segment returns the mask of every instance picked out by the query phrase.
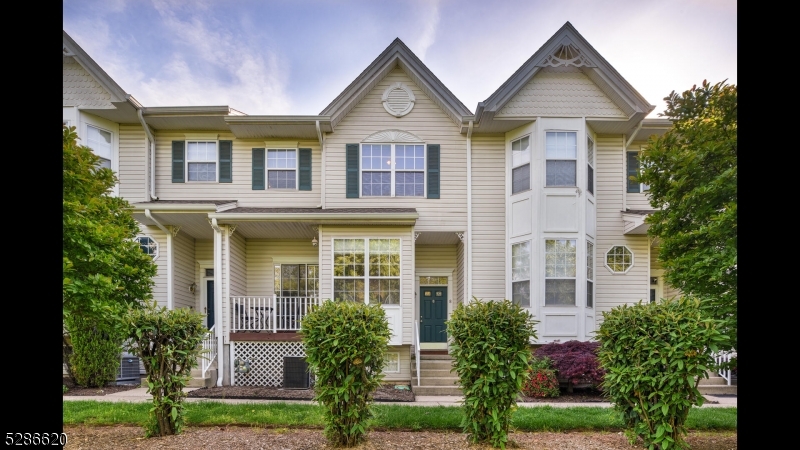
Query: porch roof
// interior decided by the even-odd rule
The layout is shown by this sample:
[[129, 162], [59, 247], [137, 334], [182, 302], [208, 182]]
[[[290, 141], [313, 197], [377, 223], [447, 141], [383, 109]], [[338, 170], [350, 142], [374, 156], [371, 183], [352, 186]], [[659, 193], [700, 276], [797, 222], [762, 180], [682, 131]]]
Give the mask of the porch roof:
[[647, 234], [650, 224], [645, 222], [646, 217], [657, 210], [632, 210], [628, 209], [621, 212], [624, 223], [624, 234]]

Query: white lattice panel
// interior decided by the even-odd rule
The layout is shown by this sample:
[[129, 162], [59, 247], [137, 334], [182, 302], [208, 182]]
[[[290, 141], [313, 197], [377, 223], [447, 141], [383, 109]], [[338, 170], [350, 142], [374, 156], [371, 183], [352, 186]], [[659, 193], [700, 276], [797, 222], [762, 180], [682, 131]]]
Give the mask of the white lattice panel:
[[263, 386], [282, 387], [283, 381], [283, 356], [305, 356], [303, 342], [232, 342], [233, 351], [231, 361], [231, 368], [236, 358], [250, 362], [250, 370], [247, 374], [233, 373], [233, 386]]

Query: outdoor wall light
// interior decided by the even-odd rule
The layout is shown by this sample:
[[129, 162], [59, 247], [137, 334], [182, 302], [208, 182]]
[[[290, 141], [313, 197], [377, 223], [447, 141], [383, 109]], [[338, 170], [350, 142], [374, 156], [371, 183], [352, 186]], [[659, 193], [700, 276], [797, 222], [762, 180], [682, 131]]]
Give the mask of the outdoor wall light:
[[311, 242], [312, 246], [316, 247], [318, 244], [318, 240], [314, 237]]
[[189, 289], [192, 294], [196, 294], [197, 284], [193, 282], [190, 286]]

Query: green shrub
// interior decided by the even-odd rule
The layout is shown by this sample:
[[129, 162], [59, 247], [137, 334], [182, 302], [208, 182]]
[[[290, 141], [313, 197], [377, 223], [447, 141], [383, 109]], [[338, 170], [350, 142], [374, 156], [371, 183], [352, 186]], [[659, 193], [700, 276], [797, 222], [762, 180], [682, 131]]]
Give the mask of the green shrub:
[[120, 363], [123, 340], [120, 333], [112, 326], [107, 326], [96, 320], [86, 318], [77, 315], [73, 315], [64, 321], [69, 332], [69, 339], [71, 343], [71, 349], [67, 356], [69, 372], [75, 383], [80, 386], [100, 388], [115, 380]]
[[699, 381], [715, 363], [711, 353], [729, 346], [729, 338], [720, 332], [722, 322], [707, 316], [697, 300], [685, 298], [652, 303], [639, 303], [632, 306], [623, 305], [603, 314], [604, 320], [597, 334], [600, 343], [599, 359], [606, 372], [602, 386], [617, 411], [621, 412], [626, 428], [626, 435], [632, 445], [639, 436], [648, 449], [682, 449], [688, 447], [683, 438], [686, 433], [685, 423], [692, 405], [701, 406], [704, 400], [697, 388]]
[[151, 302], [145, 308], [129, 310], [124, 319], [128, 327], [129, 351], [140, 357], [146, 371], [148, 392], [153, 396], [153, 403], [146, 427], [147, 436], [163, 436], [181, 433], [184, 421], [183, 399], [186, 395], [183, 391], [190, 377], [191, 369], [197, 365], [197, 361], [202, 351], [200, 345], [207, 331], [202, 324], [203, 314], [184, 308], [169, 310]]
[[461, 304], [456, 307], [447, 323], [448, 334], [451, 339], [450, 352], [454, 358], [454, 368], [459, 377], [464, 396], [464, 416], [460, 425], [472, 443], [488, 442], [495, 447], [505, 448], [512, 411], [516, 405], [516, 399], [527, 376], [531, 358], [529, 340], [536, 337], [534, 326], [535, 322], [528, 312], [507, 300], [483, 302], [474, 298], [468, 305]]
[[531, 361], [528, 379], [525, 382], [522, 387], [522, 392], [525, 396], [537, 398], [556, 397], [560, 395], [559, 383], [554, 370], [550, 359], [546, 357], [540, 358], [533, 357]]
[[316, 377], [315, 398], [325, 409], [325, 435], [333, 445], [351, 447], [362, 441], [366, 433], [365, 423], [371, 416], [370, 407], [373, 392], [381, 385], [383, 368], [390, 334], [387, 318], [381, 305], [333, 301], [327, 300], [303, 319], [300, 332], [305, 346], [306, 360]]

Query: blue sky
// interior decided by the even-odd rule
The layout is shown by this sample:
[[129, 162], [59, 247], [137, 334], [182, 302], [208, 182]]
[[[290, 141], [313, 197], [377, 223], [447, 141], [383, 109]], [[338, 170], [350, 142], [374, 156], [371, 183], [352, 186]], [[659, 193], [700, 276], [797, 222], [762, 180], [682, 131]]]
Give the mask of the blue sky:
[[398, 36], [471, 111], [492, 93], [568, 20], [601, 55], [656, 108], [649, 118], [664, 110], [663, 98], [673, 90], [682, 91], [705, 80], [737, 84], [737, 0], [397, 0], [63, 0], [63, 29], [126, 91], [146, 106], [227, 105], [251, 115], [314, 115], [320, 112]]

